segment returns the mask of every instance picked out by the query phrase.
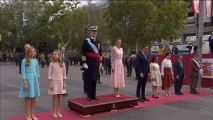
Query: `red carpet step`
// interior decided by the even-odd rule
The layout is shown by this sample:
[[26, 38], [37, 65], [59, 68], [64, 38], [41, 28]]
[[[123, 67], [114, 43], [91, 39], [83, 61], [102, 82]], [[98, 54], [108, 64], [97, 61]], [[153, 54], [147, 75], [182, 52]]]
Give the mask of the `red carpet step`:
[[[90, 118], [95, 118], [100, 117], [102, 116], [116, 113], [121, 112], [127, 111], [135, 109], [158, 105], [163, 104], [180, 101], [194, 99], [203, 97], [207, 96], [212, 95], [212, 93], [203, 91], [198, 91], [201, 93], [195, 95], [188, 92], [184, 92], [185, 95], [180, 96], [174, 95], [169, 97], [161, 95], [159, 99], [154, 99], [150, 96], [147, 98], [151, 101], [142, 103], [138, 102], [138, 108], [132, 108], [134, 107], [128, 108], [120, 109], [116, 112], [103, 112], [92, 115]], [[57, 120], [87, 120], [87, 118], [85, 118], [81, 117], [79, 113], [76, 112], [69, 109], [64, 109], [66, 110], [62, 110], [62, 112], [63, 118], [57, 118]], [[40, 119], [38, 120], [56, 120], [56, 119], [51, 117], [51, 112], [42, 112], [44, 113], [39, 113], [35, 115]], [[25, 120], [24, 114], [23, 116], [11, 118], [5, 119], [6, 120]], [[82, 104], [86, 105], [89, 103], [84, 103], [82, 99], [78, 99], [82, 102]], [[100, 101], [90, 101], [92, 102], [91, 104], [95, 103]], [[125, 97], [124, 95], [123, 97]], [[99, 96], [98, 97], [99, 99]]]
[[99, 95], [97, 98], [99, 99], [97, 100], [88, 101], [84, 96], [84, 98], [80, 98], [70, 99], [68, 102], [68, 107], [72, 110], [79, 112], [82, 116], [87, 116], [92, 114], [95, 113], [106, 111], [110, 111], [120, 109], [120, 108], [133, 107], [138, 105], [138, 98], [122, 94], [121, 95], [120, 97], [115, 97], [115, 95], [113, 94], [109, 94], [105, 95]]

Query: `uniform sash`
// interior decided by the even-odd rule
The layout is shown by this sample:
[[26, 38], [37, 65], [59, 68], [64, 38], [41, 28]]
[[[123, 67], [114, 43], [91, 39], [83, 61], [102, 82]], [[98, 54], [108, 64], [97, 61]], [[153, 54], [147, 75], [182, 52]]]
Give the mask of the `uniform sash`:
[[95, 53], [99, 53], [97, 47], [91, 42], [90, 38], [85, 39], [87, 40], [90, 46], [91, 46]]

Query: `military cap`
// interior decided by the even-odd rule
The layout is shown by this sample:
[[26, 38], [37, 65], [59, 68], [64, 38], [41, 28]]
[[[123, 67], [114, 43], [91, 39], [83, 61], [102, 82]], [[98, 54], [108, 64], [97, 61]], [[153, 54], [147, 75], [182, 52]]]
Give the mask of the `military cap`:
[[96, 26], [92, 26], [88, 29], [91, 31], [97, 31], [98, 27]]

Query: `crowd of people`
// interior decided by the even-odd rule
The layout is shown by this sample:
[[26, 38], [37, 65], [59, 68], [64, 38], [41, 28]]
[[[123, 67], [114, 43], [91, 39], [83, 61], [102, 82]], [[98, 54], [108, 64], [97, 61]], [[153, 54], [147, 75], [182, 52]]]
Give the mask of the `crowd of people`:
[[[89, 30], [91, 36], [84, 41], [82, 46], [80, 62], [79, 62], [82, 67], [83, 72], [82, 75], [84, 82], [84, 92], [87, 94], [87, 101], [98, 100], [96, 93], [96, 85], [99, 80], [100, 83], [100, 77], [103, 65], [106, 71], [106, 74], [110, 74], [111, 76], [109, 85], [114, 89], [114, 97], [121, 97], [120, 89], [125, 87], [124, 64], [127, 66], [127, 77], [131, 77], [132, 73], [132, 65], [135, 69], [137, 83], [136, 92], [136, 96], [139, 100], [139, 102], [143, 102], [150, 101], [146, 96], [145, 92], [148, 78], [152, 79], [151, 80], [152, 88], [152, 97], [158, 100], [158, 88], [161, 87], [165, 92], [165, 96], [172, 96], [170, 91], [172, 84], [172, 80], [174, 80], [174, 87], [176, 95], [184, 95], [181, 91], [183, 80], [185, 76], [184, 73], [184, 65], [182, 64], [183, 56], [179, 54], [178, 55], [176, 62], [172, 63], [170, 59], [172, 54], [178, 54], [178, 50], [175, 45], [172, 50], [170, 50], [168, 44], [163, 51], [161, 46], [157, 55], [153, 55], [151, 59], [148, 53], [149, 48], [148, 45], [142, 45], [140, 49], [136, 55], [129, 55], [124, 58], [123, 49], [121, 46], [121, 39], [117, 38], [115, 41], [115, 45], [112, 49], [111, 53], [105, 57], [102, 57], [102, 53], [101, 42], [96, 39], [98, 26], [91, 26]], [[71, 56], [65, 53], [65, 47], [61, 46], [59, 50], [55, 50], [46, 56], [42, 53], [40, 56], [38, 61], [37, 57], [37, 53], [36, 49], [28, 44], [24, 45], [25, 52], [19, 55], [19, 61], [18, 63], [20, 67], [20, 73], [22, 78], [22, 82], [19, 97], [25, 100], [24, 101], [26, 114], [26, 120], [38, 120], [34, 113], [36, 102], [36, 98], [40, 96], [40, 74], [39, 59], [42, 68], [45, 63], [48, 67], [48, 75], [49, 83], [48, 94], [52, 96], [52, 105], [53, 109], [51, 114], [53, 118], [62, 118], [63, 116], [60, 112], [62, 101], [62, 95], [68, 95], [66, 90], [67, 86], [67, 76], [69, 72], [69, 64], [74, 62], [70, 61]], [[190, 94], [199, 94], [196, 89], [197, 88], [198, 76], [202, 73], [201, 64], [198, 59], [199, 53], [195, 50], [193, 53], [193, 57], [190, 61]], [[158, 55], [162, 55], [162, 53], [165, 57], [161, 64], [161, 69], [158, 63]]]

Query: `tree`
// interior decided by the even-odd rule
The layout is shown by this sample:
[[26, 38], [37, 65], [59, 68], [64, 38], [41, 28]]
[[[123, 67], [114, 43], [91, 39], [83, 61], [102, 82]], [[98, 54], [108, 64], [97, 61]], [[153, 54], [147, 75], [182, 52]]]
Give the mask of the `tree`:
[[22, 23], [23, 15], [22, 17], [23, 9], [23, 3], [15, 2], [11, 2], [9, 3], [5, 3], [1, 5], [0, 25], [1, 26], [0, 29], [2, 36], [2, 45], [4, 48], [2, 49], [10, 49], [15, 46], [18, 42], [18, 35], [20, 32], [22, 27]]
[[173, 0], [166, 0], [162, 2], [163, 1], [157, 0], [143, 0], [133, 1], [125, 0], [119, 1], [109, 0], [109, 5], [107, 9], [106, 17], [106, 21], [110, 24], [108, 24], [109, 33], [113, 40], [117, 37], [122, 37], [123, 39], [124, 46], [127, 48], [134, 46], [135, 43], [140, 43], [138, 44], [144, 43], [149, 44], [153, 41], [157, 40], [166, 39], [172, 40], [178, 37], [179, 33], [179, 32], [183, 27], [184, 29], [184, 24], [187, 18], [187, 3]]

